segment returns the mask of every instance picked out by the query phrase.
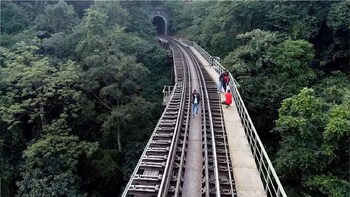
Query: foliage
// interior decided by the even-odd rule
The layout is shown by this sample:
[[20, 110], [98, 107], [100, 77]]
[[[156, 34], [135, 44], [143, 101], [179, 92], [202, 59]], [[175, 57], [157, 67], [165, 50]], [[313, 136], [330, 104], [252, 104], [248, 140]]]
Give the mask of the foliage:
[[[337, 148], [338, 149], [337, 145], [345, 138], [349, 136], [350, 132], [349, 130], [350, 126], [350, 108], [349, 98], [344, 104], [338, 105], [333, 106], [330, 110], [329, 117], [326, 128], [325, 129], [324, 135], [324, 139], [328, 142], [326, 146], [326, 150], [329, 155], [330, 153], [333, 157]], [[349, 91], [346, 96], [350, 95]]]
[[[284, 100], [279, 111], [279, 117], [275, 131], [280, 133], [282, 138], [281, 143], [281, 147], [277, 153], [276, 166], [281, 173], [284, 180], [288, 182], [294, 182], [301, 183], [303, 189], [299, 189], [300, 191], [304, 190], [305, 193], [316, 195], [324, 194], [332, 196], [343, 196], [350, 191], [349, 183], [346, 180], [349, 175], [338, 169], [333, 169], [328, 167], [335, 166], [348, 166], [349, 143], [350, 109], [349, 100], [345, 99], [341, 105], [336, 105], [330, 106], [316, 95], [312, 89], [304, 88], [299, 94], [290, 98]], [[343, 95], [349, 96], [349, 91]]]
[[324, 20], [324, 12], [327, 12], [328, 6], [329, 8], [329, 3], [325, 2], [318, 3], [312, 2], [299, 2], [301, 3], [287, 2], [283, 3], [279, 2], [272, 6], [268, 12], [266, 25], [272, 30], [276, 31], [276, 30], [290, 35], [292, 39], [308, 39], [314, 37], [320, 29], [319, 22], [320, 20]]
[[[4, 190], [0, 192], [4, 193], [4, 195], [10, 195], [10, 188], [9, 188], [11, 180], [11, 175], [13, 175], [13, 173], [10, 165], [6, 157], [5, 158], [4, 147], [4, 142], [3, 138], [0, 138], [0, 175], [2, 183], [1, 183]], [[3, 130], [0, 131], [3, 132]]]
[[321, 175], [315, 177], [306, 183], [311, 187], [316, 188], [317, 188], [324, 194], [328, 196], [337, 197], [342, 197], [347, 195], [350, 191], [350, 186], [349, 182], [346, 181], [333, 176], [329, 176]]
[[[276, 129], [282, 135], [282, 147], [279, 151], [280, 158], [278, 158], [276, 167], [282, 169], [286, 172], [292, 171], [296, 171], [302, 174], [307, 173], [314, 172], [326, 165], [327, 160], [322, 152], [318, 151], [321, 149], [319, 141], [322, 141], [322, 135], [317, 135], [324, 126], [325, 113], [323, 113], [325, 106], [321, 101], [315, 98], [313, 90], [304, 88], [298, 95], [284, 100], [279, 111], [279, 116]], [[296, 176], [300, 176], [302, 175], [294, 174]], [[289, 154], [283, 154], [287, 152]]]
[[[5, 34], [12, 34], [17, 33], [25, 29], [30, 23], [30, 17], [27, 16], [25, 10], [19, 5], [15, 3], [11, 2], [6, 2], [8, 3], [1, 2], [1, 24], [0, 26], [1, 34], [7, 33]], [[7, 22], [10, 21], [12, 22]]]
[[117, 196], [128, 179], [162, 110], [160, 92], [163, 85], [171, 85], [169, 68], [165, 64], [165, 51], [155, 44], [155, 30], [147, 16], [153, 7], [162, 6], [169, 10], [169, 31], [196, 41], [213, 55], [218, 55], [224, 59], [223, 63], [237, 78], [241, 86], [241, 93], [256, 127], [274, 160], [283, 183], [290, 195], [301, 196], [345, 196], [349, 191], [348, 173], [349, 159], [349, 52], [349, 1], [276, 2], [254, 1], [207, 2], [135, 2], [100, 1], [92, 2], [69, 2], [61, 1], [11, 1], [1, 2], [0, 94], [0, 170], [4, 196], [27, 195], [64, 196]]
[[[254, 31], [236, 36], [241, 41], [242, 45], [238, 47], [224, 59], [223, 64], [234, 72], [234, 75], [239, 77], [238, 79], [242, 89], [241, 94], [249, 110], [251, 116], [257, 129], [262, 137], [265, 143], [271, 142], [264, 139], [279, 138], [269, 132], [274, 126], [274, 121], [278, 116], [277, 112], [282, 100], [293, 95], [312, 82], [316, 77], [315, 73], [310, 67], [313, 56], [312, 45], [305, 41], [301, 40], [294, 41], [290, 40], [281, 41], [282, 37], [275, 33], [258, 30], [252, 30]], [[275, 149], [276, 145], [271, 144], [269, 148]]]
[[126, 24], [126, 28], [125, 31], [128, 32], [132, 32], [136, 34], [140, 37], [146, 39], [152, 36], [155, 36], [155, 32], [151, 22], [152, 21], [148, 20], [148, 16], [143, 12], [142, 13], [142, 9], [138, 8], [133, 8], [135, 9], [130, 9], [130, 12], [135, 13], [139, 13], [137, 14], [133, 14], [129, 16], [130, 18], [130, 22]]
[[172, 27], [176, 32], [184, 35], [195, 41], [200, 41], [200, 39], [199, 38], [193, 35], [199, 35], [202, 33], [199, 29], [203, 22], [210, 8], [208, 6], [211, 4], [207, 2], [195, 2], [194, 5], [187, 6], [183, 5], [178, 5], [177, 9], [175, 9], [171, 12], [175, 12], [173, 14], [174, 18], [172, 22]]
[[55, 33], [62, 32], [69, 29], [73, 26], [78, 22], [78, 18], [73, 8], [73, 6], [69, 5], [64, 1], [63, 0], [59, 0], [57, 4], [49, 5], [48, 4], [45, 8], [44, 14], [42, 14], [36, 17], [35, 22], [36, 25], [39, 30], [50, 31], [48, 32]]
[[[92, 157], [92, 159], [84, 159], [80, 160], [79, 166], [81, 179], [81, 185], [83, 189], [87, 192], [87, 195], [106, 196], [112, 195], [120, 192], [120, 185], [123, 184], [123, 179], [120, 179], [123, 175], [121, 168], [124, 164], [122, 160], [118, 151], [114, 149], [99, 149]], [[90, 173], [83, 173], [88, 172]]]
[[[154, 39], [155, 32], [149, 20], [130, 10], [141, 10], [133, 6], [123, 9], [118, 2], [97, 1], [83, 14], [79, 12], [80, 20], [71, 5], [80, 12], [82, 7], [86, 7], [86, 2], [52, 2], [35, 1], [31, 2], [18, 2], [6, 7], [10, 13], [22, 8], [24, 16], [31, 19], [27, 25], [2, 35], [1, 47], [0, 88], [0, 153], [2, 186], [7, 188], [1, 192], [6, 196], [34, 196], [38, 195], [53, 196], [68, 196], [95, 195], [116, 196], [129, 177], [162, 110], [161, 101], [161, 90], [164, 82], [171, 85], [169, 68], [165, 67], [165, 51], [158, 46]], [[4, 22], [9, 23], [6, 17]]]
[[348, 73], [349, 69], [348, 63], [349, 33], [349, 2], [345, 1], [334, 2], [328, 1], [287, 2], [243, 1], [228, 1], [226, 2], [191, 2], [182, 8], [180, 5], [177, 11], [172, 28], [178, 30], [180, 34], [195, 41], [207, 50], [210, 54], [224, 57], [238, 47], [240, 44], [235, 38], [237, 35], [257, 29], [280, 34], [288, 39], [297, 40], [306, 40], [313, 44], [315, 52], [314, 66], [325, 71], [332, 71], [340, 69]]
[[331, 6], [327, 19], [327, 23], [332, 31], [331, 32], [332, 40], [327, 47], [323, 53], [325, 58], [321, 57], [322, 62], [322, 66], [324, 66], [330, 70], [336, 70], [338, 69], [343, 71], [349, 73], [350, 69], [349, 64], [349, 55], [348, 51], [349, 47], [349, 36], [347, 36], [350, 32], [350, 27], [348, 18], [350, 17], [350, 3], [346, 1], [340, 2]]
[[235, 2], [236, 1], [230, 2], [192, 2], [183, 9], [176, 18], [174, 26], [180, 30], [180, 32], [191, 39], [198, 42], [202, 46], [207, 49], [210, 54], [224, 57], [236, 47], [237, 45], [235, 38], [237, 35], [260, 27], [263, 20], [264, 22], [264, 12], [268, 10], [268, 6], [272, 3], [268, 2], [247, 1]]
[[60, 134], [47, 134], [27, 148], [23, 155], [24, 159], [24, 164], [22, 173], [23, 180], [18, 183], [19, 189], [18, 195], [23, 196], [34, 196], [38, 195], [47, 196], [82, 196], [78, 183], [78, 178], [75, 174], [77, 169], [78, 158], [83, 154], [89, 157], [97, 150], [97, 143], [90, 143], [82, 141], [79, 141], [77, 137], [68, 135], [67, 133], [62, 133]]
[[[34, 45], [27, 45], [23, 42], [18, 44], [16, 51], [5, 51], [4, 56], [4, 66], [0, 68], [2, 74], [6, 78], [1, 78], [0, 83], [8, 88], [2, 94], [1, 100], [3, 105], [0, 107], [1, 117], [9, 125], [9, 129], [21, 125], [27, 127], [31, 127], [28, 125], [41, 125], [39, 131], [45, 129], [53, 120], [66, 117], [66, 116], [75, 117], [78, 110], [77, 102], [74, 97], [79, 91], [71, 89], [78, 77], [78, 69], [72, 61], [68, 61], [56, 67], [51, 64], [48, 58], [43, 58], [34, 54], [39, 48]], [[29, 131], [24, 136], [37, 136], [40, 134], [33, 131]], [[55, 113], [50, 112], [55, 110]]]
[[27, 42], [33, 39], [34, 36], [35, 38], [35, 32], [31, 27], [30, 29], [26, 29], [22, 31], [15, 34], [11, 34], [3, 33], [0, 35], [0, 46], [4, 47], [8, 47], [8, 48], [14, 45], [18, 42], [22, 41]]
[[52, 35], [48, 38], [44, 38], [42, 42], [42, 46], [44, 49], [46, 54], [51, 54], [58, 58], [62, 59], [67, 58], [71, 56], [72, 50], [71, 48], [73, 47], [70, 43], [70, 41], [66, 33], [60, 32], [61, 33], [57, 33], [51, 34]]
[[246, 45], [237, 47], [237, 49], [227, 55], [223, 62], [226, 68], [233, 68], [235, 71], [245, 73], [256, 74], [263, 66], [264, 62], [266, 58], [266, 53], [272, 46], [272, 44], [277, 42], [277, 37], [276, 33], [263, 31], [259, 29], [257, 29], [243, 34], [239, 34], [236, 38]]
[[341, 104], [345, 98], [346, 93], [350, 88], [349, 80], [349, 76], [343, 73], [339, 72], [334, 72], [326, 77], [325, 77], [316, 84], [313, 87], [319, 96], [323, 98], [327, 103], [337, 104]]
[[331, 28], [332, 28], [336, 31], [342, 28], [349, 28], [348, 23], [349, 25], [349, 21], [347, 20], [350, 14], [350, 6], [348, 2], [344, 1], [337, 4], [333, 4], [330, 10], [328, 17], [328, 19], [330, 22], [329, 24]]
[[[314, 71], [310, 67], [311, 62], [314, 56], [314, 53], [312, 49], [312, 45], [306, 41], [300, 40], [293, 41], [291, 40], [286, 40], [272, 49], [268, 55], [274, 67], [273, 69], [276, 70], [277, 77], [279, 81], [287, 79], [292, 79], [293, 81], [293, 85], [289, 84], [289, 87], [296, 87], [294, 88], [287, 88], [291, 91], [298, 91], [298, 88], [306, 85], [311, 80], [316, 77]], [[292, 83], [288, 80], [282, 86], [282, 88], [287, 85], [286, 83]]]

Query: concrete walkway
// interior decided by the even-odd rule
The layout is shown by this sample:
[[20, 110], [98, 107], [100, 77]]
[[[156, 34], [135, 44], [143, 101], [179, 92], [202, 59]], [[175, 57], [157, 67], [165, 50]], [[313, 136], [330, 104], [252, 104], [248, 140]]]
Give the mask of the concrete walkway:
[[[235, 181], [237, 193], [238, 197], [262, 197], [266, 196], [256, 165], [249, 146], [247, 138], [236, 107], [235, 102], [228, 108], [224, 107], [222, 108], [225, 124], [227, 135], [230, 154], [233, 170], [233, 174]], [[217, 84], [218, 82], [219, 74], [215, 71], [198, 51], [192, 47], [190, 47], [196, 56], [199, 61], [203, 64], [205, 68], [212, 77]], [[221, 100], [225, 100], [224, 93], [221, 93]]]

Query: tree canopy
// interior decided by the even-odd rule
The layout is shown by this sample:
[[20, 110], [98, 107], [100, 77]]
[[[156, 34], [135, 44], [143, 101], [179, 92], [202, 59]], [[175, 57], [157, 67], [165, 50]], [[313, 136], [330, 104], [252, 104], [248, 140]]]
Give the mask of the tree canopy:
[[117, 196], [128, 179], [162, 111], [162, 85], [171, 85], [170, 68], [166, 64], [166, 53], [157, 43], [154, 37], [156, 33], [151, 21], [144, 19], [147, 13], [138, 6], [129, 5], [124, 8], [117, 2], [98, 1], [88, 4], [60, 0], [53, 2], [34, 1], [30, 2], [1, 2], [1, 33], [0, 63], [0, 169], [2, 196]]
[[303, 2], [285, 1], [274, 2], [264, 1], [227, 1], [225, 2], [193, 2], [178, 6], [173, 12], [176, 16], [172, 23], [177, 34], [193, 40], [199, 44], [212, 55], [218, 55], [223, 59], [222, 63], [236, 78], [240, 86], [240, 91], [254, 124], [268, 151], [286, 189], [289, 196], [345, 196], [350, 192], [349, 183], [349, 109], [348, 102], [350, 86], [349, 43], [349, 29], [350, 5], [348, 1], [307, 1]]
[[289, 196], [345, 196], [350, 193], [349, 179], [350, 74], [349, 57], [349, 25], [350, 5], [349, 1], [277, 1], [195, 1], [191, 2], [155, 1], [148, 2], [110, 1], [1, 1], [0, 76], [0, 162], [1, 196], [118, 196], [129, 178], [163, 109], [161, 92], [163, 85], [171, 85], [170, 67], [166, 65], [166, 51], [158, 46], [155, 39], [156, 31], [149, 16], [154, 7], [161, 6], [168, 11], [168, 29], [171, 34], [195, 41], [213, 55], [222, 57], [222, 63], [236, 78], [240, 85], [240, 91], [247, 108]]

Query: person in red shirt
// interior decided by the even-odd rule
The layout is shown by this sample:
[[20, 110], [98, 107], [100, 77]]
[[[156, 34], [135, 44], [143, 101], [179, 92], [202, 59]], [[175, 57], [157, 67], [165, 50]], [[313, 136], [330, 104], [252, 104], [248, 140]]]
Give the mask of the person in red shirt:
[[232, 94], [230, 90], [229, 89], [225, 95], [225, 101], [222, 102], [223, 105], [224, 103], [227, 107], [231, 105], [232, 103]]

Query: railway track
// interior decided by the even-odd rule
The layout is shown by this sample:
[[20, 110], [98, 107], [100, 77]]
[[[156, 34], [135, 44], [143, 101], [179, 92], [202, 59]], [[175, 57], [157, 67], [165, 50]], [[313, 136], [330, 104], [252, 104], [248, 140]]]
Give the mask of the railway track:
[[236, 196], [231, 164], [228, 149], [226, 133], [223, 119], [221, 111], [221, 105], [219, 96], [216, 91], [216, 85], [204, 68], [196, 59], [189, 48], [186, 47], [176, 40], [169, 38], [162, 38], [167, 39], [172, 48], [174, 61], [176, 83], [169, 103], [165, 109], [128, 183], [122, 196], [189, 196], [183, 192], [184, 182], [184, 175], [186, 171], [186, 159], [188, 152], [189, 140], [191, 108], [190, 96], [192, 88], [192, 84], [190, 72], [190, 65], [194, 65], [199, 81], [199, 91], [202, 97], [201, 105], [202, 139], [202, 164], [203, 168], [201, 178], [202, 185], [201, 192], [198, 196]]
[[204, 159], [203, 177], [205, 177], [203, 187], [204, 189], [203, 196], [237, 196], [234, 186], [234, 183], [231, 163], [229, 155], [227, 139], [225, 127], [222, 112], [221, 103], [216, 84], [208, 73], [195, 57], [189, 48], [185, 49], [191, 56], [192, 61], [195, 63], [196, 67], [202, 81], [205, 94], [203, 101], [204, 111], [203, 120], [203, 124], [205, 124], [205, 129], [203, 129], [203, 153], [205, 160]]

